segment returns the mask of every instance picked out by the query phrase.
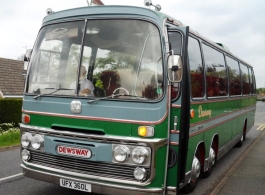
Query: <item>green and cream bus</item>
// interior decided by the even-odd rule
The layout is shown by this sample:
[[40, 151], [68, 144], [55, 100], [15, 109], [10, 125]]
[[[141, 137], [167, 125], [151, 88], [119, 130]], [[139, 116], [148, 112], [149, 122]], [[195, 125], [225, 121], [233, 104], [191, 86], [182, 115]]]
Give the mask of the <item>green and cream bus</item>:
[[[230, 149], [236, 145], [241, 146], [248, 132], [254, 124], [256, 95], [255, 80], [252, 66], [234, 55], [224, 46], [210, 41], [172, 17], [155, 10], [140, 7], [124, 6], [91, 6], [49, 13], [44, 19], [32, 52], [27, 52], [25, 59], [29, 63], [27, 74], [23, 101], [21, 131], [21, 153], [23, 174], [27, 177], [57, 184], [63, 187], [94, 193], [114, 195], [119, 194], [142, 195], [176, 194], [181, 190], [188, 192], [194, 190], [200, 178], [210, 176], [215, 163]], [[86, 79], [94, 85], [93, 95], [79, 94], [79, 75], [81, 65], [87, 70]], [[74, 83], [74, 87], [70, 87]]]

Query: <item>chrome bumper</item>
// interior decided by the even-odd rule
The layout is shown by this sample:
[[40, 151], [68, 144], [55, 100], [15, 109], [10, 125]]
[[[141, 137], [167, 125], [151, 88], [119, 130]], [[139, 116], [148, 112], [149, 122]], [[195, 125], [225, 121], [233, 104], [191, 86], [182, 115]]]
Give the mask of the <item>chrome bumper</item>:
[[60, 178], [67, 179], [73, 181], [92, 184], [91, 185], [91, 191], [92, 193], [96, 193], [110, 195], [124, 195], [122, 194], [131, 195], [136, 195], [134, 194], [141, 195], [162, 195], [164, 189], [162, 188], [153, 188], [151, 189], [143, 188], [126, 186], [113, 184], [102, 183], [100, 182], [90, 181], [74, 178], [67, 176], [57, 174], [53, 173], [45, 172], [39, 170], [35, 170], [25, 166], [26, 165], [22, 164], [20, 165], [23, 171], [24, 176], [35, 179], [55, 184], [60, 185]]

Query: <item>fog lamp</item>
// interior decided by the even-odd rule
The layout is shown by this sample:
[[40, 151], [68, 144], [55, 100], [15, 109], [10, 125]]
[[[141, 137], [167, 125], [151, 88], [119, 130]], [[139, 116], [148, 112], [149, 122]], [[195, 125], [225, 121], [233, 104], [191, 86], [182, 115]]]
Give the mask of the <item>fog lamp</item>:
[[30, 152], [28, 150], [24, 149], [21, 154], [22, 160], [27, 161], [30, 159]]
[[130, 151], [128, 147], [124, 146], [118, 146], [114, 149], [114, 153], [113, 154], [116, 161], [120, 162], [124, 162], [130, 155]]
[[141, 181], [145, 179], [146, 177], [146, 170], [143, 168], [141, 168], [137, 167], [136, 169], [135, 167], [134, 174], [135, 179], [138, 179], [136, 180]]
[[44, 141], [43, 135], [36, 134], [31, 140], [31, 144], [32, 148], [37, 150], [38, 149], [43, 145]]
[[132, 160], [137, 164], [142, 164], [148, 156], [148, 152], [145, 148], [141, 147], [136, 147], [132, 152]]
[[29, 133], [24, 133], [21, 138], [21, 143], [22, 147], [28, 147], [31, 141], [32, 137], [33, 136]]

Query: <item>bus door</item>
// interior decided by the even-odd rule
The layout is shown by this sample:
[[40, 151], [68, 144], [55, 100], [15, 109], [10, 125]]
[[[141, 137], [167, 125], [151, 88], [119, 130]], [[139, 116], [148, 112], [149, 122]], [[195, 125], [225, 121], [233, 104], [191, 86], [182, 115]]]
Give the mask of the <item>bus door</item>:
[[[168, 77], [171, 83], [172, 83], [171, 88], [170, 128], [170, 149], [175, 151], [170, 151], [169, 156], [169, 159], [172, 155], [170, 153], [172, 152], [176, 152], [177, 156], [176, 164], [177, 168], [175, 173], [174, 173], [177, 178], [176, 184], [177, 188], [176, 194], [178, 194], [179, 190], [180, 183], [185, 183], [186, 165], [188, 148], [189, 134], [190, 112], [190, 89], [188, 73], [188, 53], [187, 55], [188, 47], [188, 41], [189, 27], [182, 27], [170, 26], [168, 28], [168, 32], [169, 50], [171, 50], [170, 55], [174, 55], [174, 62], [173, 66], [168, 68]], [[170, 61], [170, 57], [168, 60]]]

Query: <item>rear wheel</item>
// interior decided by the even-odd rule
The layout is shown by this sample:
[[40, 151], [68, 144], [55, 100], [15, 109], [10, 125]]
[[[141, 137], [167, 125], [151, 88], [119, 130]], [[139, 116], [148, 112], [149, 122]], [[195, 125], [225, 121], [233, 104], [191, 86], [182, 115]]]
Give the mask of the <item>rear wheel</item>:
[[243, 133], [240, 140], [235, 146], [237, 147], [241, 147], [243, 145], [244, 137], [244, 133]]
[[193, 191], [196, 187], [199, 179], [200, 178], [201, 170], [200, 154], [198, 150], [197, 150], [195, 155], [193, 159], [191, 171], [191, 178], [188, 184], [184, 186], [181, 190], [185, 193], [189, 193]]
[[214, 150], [212, 146], [211, 147], [209, 152], [208, 165], [208, 170], [202, 173], [202, 177], [205, 178], [209, 177], [210, 176], [216, 162], [216, 155]]

